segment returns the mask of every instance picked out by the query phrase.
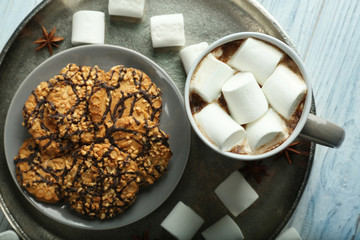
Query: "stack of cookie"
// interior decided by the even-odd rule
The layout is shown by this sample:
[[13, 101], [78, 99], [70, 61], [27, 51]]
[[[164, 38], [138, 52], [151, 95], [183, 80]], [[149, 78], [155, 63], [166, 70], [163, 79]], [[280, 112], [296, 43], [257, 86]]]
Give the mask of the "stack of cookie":
[[116, 66], [107, 72], [96, 67], [78, 66], [74, 64], [68, 64], [59, 74], [47, 81], [40, 83], [28, 98], [23, 109], [24, 125], [32, 136], [24, 142], [15, 158], [17, 179], [22, 186], [39, 201], [51, 203], [66, 201], [70, 203], [71, 208], [82, 214], [103, 219], [112, 217], [122, 212], [134, 203], [139, 189], [157, 181], [165, 171], [172, 154], [168, 142], [168, 135], [159, 128], [159, 119], [162, 108], [161, 92], [146, 74], [139, 70], [122, 66]]

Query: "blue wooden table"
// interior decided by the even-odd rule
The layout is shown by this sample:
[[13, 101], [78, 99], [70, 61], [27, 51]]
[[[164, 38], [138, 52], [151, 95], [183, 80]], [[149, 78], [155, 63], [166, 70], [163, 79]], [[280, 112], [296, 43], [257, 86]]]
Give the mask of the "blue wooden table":
[[[346, 132], [346, 137], [341, 147], [337, 149], [331, 149], [317, 145], [313, 167], [307, 187], [293, 216], [285, 228], [292, 226], [297, 229], [303, 239], [360, 239], [360, 127], [360, 0], [346, 0], [342, 1], [328, 0], [315, 1], [311, 0], [258, 0], [269, 11], [288, 34], [299, 54], [304, 61], [311, 79], [315, 98], [317, 115], [333, 122], [343, 127]], [[0, 0], [0, 52], [11, 35], [27, 14], [39, 4], [42, 0]], [[0, 231], [11, 228], [5, 217], [0, 212]]]

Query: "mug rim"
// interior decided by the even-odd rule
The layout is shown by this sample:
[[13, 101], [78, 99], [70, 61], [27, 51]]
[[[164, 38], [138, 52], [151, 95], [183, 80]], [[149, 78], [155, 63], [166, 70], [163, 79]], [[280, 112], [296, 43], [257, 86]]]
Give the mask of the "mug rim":
[[[282, 151], [298, 137], [302, 130], [305, 124], [311, 109], [312, 93], [311, 85], [305, 69], [305, 64], [295, 50], [280, 40], [267, 34], [255, 32], [240, 32], [224, 36], [211, 44], [200, 54], [194, 62], [188, 74], [186, 79], [184, 95], [186, 114], [193, 129], [202, 141], [209, 147], [222, 155], [233, 159], [250, 161], [254, 160], [258, 160], [270, 157]], [[216, 48], [224, 44], [234, 41], [248, 38], [250, 37], [255, 38], [272, 44], [280, 49], [284, 52], [296, 63], [307, 86], [307, 91], [303, 110], [300, 118], [295, 128], [289, 137], [277, 147], [264, 153], [255, 155], [247, 154], [239, 154], [221, 150], [221, 149], [207, 139], [197, 125], [191, 112], [189, 96], [190, 96], [190, 84], [192, 76], [198, 65], [205, 56]]]

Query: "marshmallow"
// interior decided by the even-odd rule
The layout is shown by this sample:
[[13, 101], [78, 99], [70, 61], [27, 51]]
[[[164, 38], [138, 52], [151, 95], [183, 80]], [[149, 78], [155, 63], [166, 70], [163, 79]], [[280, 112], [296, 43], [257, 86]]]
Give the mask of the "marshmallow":
[[185, 46], [184, 18], [182, 14], [170, 14], [168, 15], [163, 15], [155, 16], [151, 17], [150, 22], [151, 34], [152, 44], [154, 48], [164, 47], [181, 46]]
[[200, 63], [196, 72], [192, 79], [191, 83], [190, 88], [198, 93], [205, 101], [210, 102], [218, 98], [221, 92], [221, 88], [225, 81], [235, 74], [235, 70], [228, 66], [228, 65], [217, 59], [211, 54], [208, 54]]
[[261, 118], [251, 123], [247, 124], [246, 128], [247, 140], [252, 150], [255, 151], [262, 146], [270, 144], [273, 141], [274, 144], [280, 142], [287, 137], [287, 134], [284, 127], [285, 123], [277, 114], [271, 107]]
[[86, 44], [104, 44], [105, 40], [105, 15], [103, 12], [95, 11], [88, 11], [79, 11], [73, 14], [72, 31], [72, 36], [71, 41], [73, 45]]
[[306, 84], [302, 78], [287, 67], [283, 65], [279, 65], [267, 80], [262, 88], [271, 106], [280, 114], [285, 118], [289, 119], [296, 109], [303, 98], [307, 90]]
[[5, 231], [0, 233], [0, 240], [2, 239], [3, 240], [18, 240], [20, 239], [18, 235], [12, 230], [7, 230]]
[[244, 128], [234, 121], [218, 104], [216, 102], [209, 104], [205, 107], [198, 113], [194, 115], [195, 120], [200, 128], [204, 135], [211, 139], [219, 148], [225, 151], [229, 151], [243, 140], [246, 134]]
[[240, 124], [245, 124], [253, 121], [261, 117], [268, 109], [268, 103], [265, 96], [257, 82], [252, 73], [248, 72], [239, 72], [224, 83], [222, 90], [228, 107], [232, 117]]
[[281, 233], [275, 240], [302, 240], [302, 239], [294, 227], [290, 227], [290, 228]]
[[135, 18], [142, 18], [144, 12], [145, 0], [109, 0], [108, 8], [109, 14], [109, 15], [116, 16], [121, 16]]
[[207, 48], [209, 46], [207, 42], [202, 42], [200, 43], [191, 45], [181, 50], [179, 54], [183, 64], [183, 65], [187, 75], [188, 74], [194, 62], [203, 50]]
[[161, 224], [161, 226], [178, 239], [181, 240], [191, 239], [196, 233], [204, 222], [204, 220], [196, 213], [189, 207], [180, 201], [178, 203]]
[[202, 236], [207, 240], [217, 240], [221, 239], [226, 240], [240, 240], [244, 239], [244, 237], [240, 229], [236, 223], [227, 215], [225, 215], [225, 216], [212, 225], [204, 231], [202, 232]]
[[227, 208], [235, 217], [237, 216], [251, 205], [258, 199], [258, 195], [238, 170], [236, 170], [231, 174], [215, 189], [215, 193]]
[[229, 60], [228, 64], [239, 71], [252, 72], [260, 85], [263, 85], [268, 77], [270, 76], [283, 56], [283, 53], [278, 49], [273, 46], [262, 41], [251, 38], [247, 38]]

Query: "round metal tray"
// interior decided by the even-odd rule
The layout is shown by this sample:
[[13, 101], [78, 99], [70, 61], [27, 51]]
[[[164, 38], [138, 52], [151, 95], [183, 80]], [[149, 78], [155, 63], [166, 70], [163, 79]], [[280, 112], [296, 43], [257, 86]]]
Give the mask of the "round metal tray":
[[[246, 239], [272, 239], [276, 237], [292, 215], [305, 188], [311, 169], [315, 149], [314, 144], [304, 143], [298, 146], [307, 155], [292, 155], [293, 164], [289, 164], [284, 156], [274, 157], [261, 162], [267, 166], [267, 175], [262, 177], [259, 183], [252, 178], [247, 179], [259, 195], [259, 199], [249, 208], [238, 216], [234, 218], [215, 195], [214, 190], [231, 172], [243, 166], [243, 162], [226, 158], [208, 149], [193, 132], [191, 139], [191, 148], [186, 169], [178, 185], [170, 197], [155, 211], [139, 221], [120, 228], [109, 230], [85, 230], [64, 225], [51, 219], [40, 212], [27, 201], [16, 186], [8, 169], [4, 153], [4, 128], [5, 116], [0, 120], [0, 192], [0, 206], [12, 226], [23, 239], [130, 239], [132, 234], [141, 236], [146, 229], [150, 232], [150, 238], [171, 239], [171, 235], [161, 228], [160, 224], [178, 201], [182, 201], [196, 211], [205, 221], [194, 239], [202, 238], [200, 233], [227, 213], [238, 223]], [[210, 43], [221, 37], [234, 32], [249, 31], [263, 32], [278, 38], [293, 47], [287, 35], [265, 9], [254, 0], [231, 0], [223, 1], [217, 0], [147, 1], [145, 11], [145, 15], [141, 22], [112, 21], [107, 12], [107, 1], [73, 0], [44, 0], [20, 25], [8, 42], [0, 56], [0, 79], [2, 86], [0, 90], [0, 115], [6, 115], [10, 102], [21, 83], [33, 69], [50, 56], [46, 49], [35, 52], [36, 47], [32, 42], [41, 36], [41, 26], [45, 26], [48, 30], [57, 27], [56, 35], [66, 38], [55, 50], [55, 54], [71, 47], [71, 26], [73, 13], [79, 10], [92, 10], [103, 11], [106, 16], [106, 43], [126, 47], [142, 53], [160, 65], [170, 76], [179, 90], [183, 92], [186, 77], [177, 49], [153, 49], [151, 44], [149, 20], [151, 16], [164, 14], [183, 13], [185, 21], [186, 46], [203, 41]]]

